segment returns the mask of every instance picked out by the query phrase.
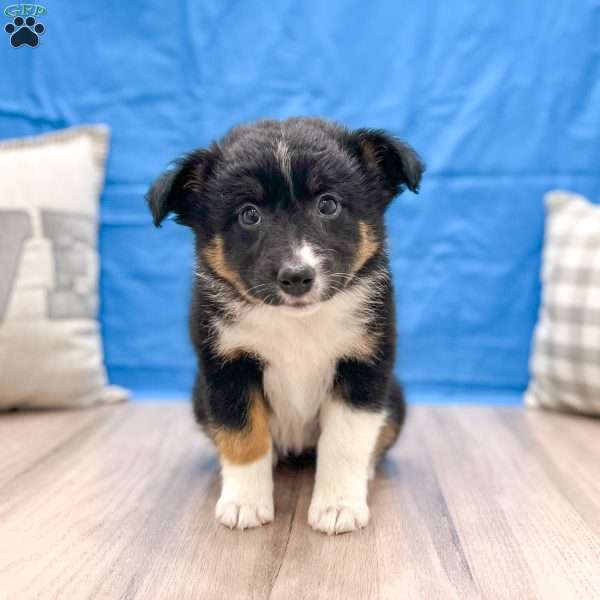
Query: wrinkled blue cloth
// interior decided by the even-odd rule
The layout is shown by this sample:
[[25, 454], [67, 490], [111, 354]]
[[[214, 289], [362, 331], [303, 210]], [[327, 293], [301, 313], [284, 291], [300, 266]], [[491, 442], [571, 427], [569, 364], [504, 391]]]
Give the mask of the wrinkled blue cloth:
[[390, 248], [398, 302], [399, 346], [397, 372], [412, 390], [456, 394], [456, 390], [496, 391], [504, 398], [526, 386], [528, 353], [540, 297], [539, 274], [543, 227], [542, 193], [551, 188], [565, 188], [600, 199], [600, 3], [596, 0], [511, 0], [496, 3], [431, 1], [378, 2], [342, 1], [223, 2], [186, 0], [133, 2], [75, 2], [46, 2], [47, 14], [37, 18], [46, 28], [38, 48], [12, 47], [1, 29], [0, 138], [34, 134], [79, 123], [102, 122], [111, 125], [113, 138], [102, 205], [101, 246], [101, 319], [110, 379], [146, 396], [167, 397], [190, 393], [195, 365], [186, 326], [192, 267], [191, 234], [171, 222], [155, 231], [142, 198], [149, 184], [178, 154], [209, 142], [240, 121], [294, 115], [321, 115], [354, 126], [385, 127], [414, 145], [429, 166], [419, 195], [402, 194], [389, 210]]

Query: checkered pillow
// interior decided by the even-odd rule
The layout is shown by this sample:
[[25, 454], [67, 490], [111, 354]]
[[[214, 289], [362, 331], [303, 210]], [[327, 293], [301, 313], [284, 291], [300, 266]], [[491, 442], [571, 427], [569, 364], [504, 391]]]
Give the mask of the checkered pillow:
[[530, 362], [531, 380], [525, 398], [527, 405], [570, 410], [591, 414], [600, 414], [600, 207], [577, 195], [561, 191], [553, 191], [545, 196], [547, 214], [542, 273], [542, 303]]

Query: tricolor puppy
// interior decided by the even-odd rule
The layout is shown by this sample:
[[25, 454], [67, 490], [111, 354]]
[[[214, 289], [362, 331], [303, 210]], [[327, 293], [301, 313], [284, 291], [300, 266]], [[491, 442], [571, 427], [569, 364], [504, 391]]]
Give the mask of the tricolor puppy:
[[406, 410], [401, 389], [393, 376], [395, 329], [393, 292], [386, 249], [384, 211], [394, 196], [406, 187], [416, 193], [424, 167], [416, 153], [407, 145], [381, 130], [352, 130], [319, 119], [297, 118], [280, 121], [267, 120], [237, 127], [207, 149], [196, 150], [179, 161], [176, 168], [160, 176], [147, 196], [156, 226], [170, 213], [195, 232], [197, 263], [190, 328], [200, 365], [194, 392], [195, 417], [217, 447], [222, 468], [222, 492], [216, 507], [216, 519], [231, 528], [252, 528], [274, 520], [272, 469], [278, 459], [317, 450], [316, 480], [307, 520], [314, 529], [331, 534], [355, 530], [368, 524], [367, 485], [374, 472], [375, 461], [396, 441]]

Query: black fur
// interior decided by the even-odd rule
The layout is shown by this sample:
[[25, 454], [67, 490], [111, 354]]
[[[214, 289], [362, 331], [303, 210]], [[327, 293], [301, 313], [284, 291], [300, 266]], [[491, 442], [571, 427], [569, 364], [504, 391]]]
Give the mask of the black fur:
[[[219, 355], [213, 344], [215, 323], [237, 318], [230, 306], [237, 302], [260, 302], [275, 305], [285, 302], [278, 291], [277, 272], [290, 255], [291, 241], [302, 239], [324, 249], [323, 274], [327, 282], [320, 297], [322, 301], [374, 274], [390, 274], [385, 247], [384, 210], [393, 197], [406, 188], [416, 193], [424, 167], [416, 153], [407, 145], [384, 131], [364, 129], [353, 131], [321, 119], [295, 118], [280, 122], [268, 120], [235, 128], [219, 142], [186, 156], [155, 182], [147, 197], [156, 227], [172, 212], [178, 222], [192, 228], [196, 236], [197, 268], [200, 276], [196, 279], [190, 321], [191, 336], [199, 358], [199, 373], [194, 393], [196, 419], [206, 427], [245, 428], [248, 411], [248, 389], [262, 384], [263, 359], [249, 351], [226, 357]], [[395, 325], [392, 283], [381, 277], [368, 326], [377, 341], [370, 356], [343, 359], [338, 362], [333, 384], [349, 405], [368, 410], [386, 409], [399, 428], [406, 414], [402, 392], [392, 374], [395, 346]], [[378, 249], [353, 273], [359, 249], [361, 223], [365, 225]], [[236, 278], [226, 277], [206, 256], [206, 249], [219, 238], [228, 269]], [[324, 218], [315, 207], [324, 193], [333, 197], [343, 208], [335, 218]], [[248, 227], [240, 223], [240, 213], [249, 204], [261, 211], [261, 225]], [[289, 173], [281, 166], [289, 158]], [[289, 152], [282, 158], [281, 144]]]

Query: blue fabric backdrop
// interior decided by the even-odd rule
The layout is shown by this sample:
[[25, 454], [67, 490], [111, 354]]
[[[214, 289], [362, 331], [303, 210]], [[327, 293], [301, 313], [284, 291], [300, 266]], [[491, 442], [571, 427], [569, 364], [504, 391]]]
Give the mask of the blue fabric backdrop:
[[327, 116], [353, 126], [385, 127], [406, 139], [418, 149], [429, 165], [420, 196], [402, 195], [389, 210], [390, 246], [397, 291], [401, 338], [397, 371], [412, 389], [426, 396], [458, 397], [466, 388], [483, 396], [492, 390], [509, 399], [526, 385], [528, 351], [539, 300], [538, 274], [543, 230], [542, 193], [554, 187], [568, 188], [596, 199], [600, 196], [600, 5], [597, 0], [506, 0], [502, 2], [423, 0], [377, 2], [351, 1], [230, 2], [181, 0], [79, 2], [46, 2], [45, 31], [39, 48], [12, 48], [1, 30], [0, 138], [33, 134], [84, 122], [104, 122], [112, 126], [113, 142], [102, 203], [101, 248], [102, 253], [101, 312], [107, 364], [112, 380], [147, 396], [176, 396], [189, 392], [195, 363], [185, 331], [192, 258], [189, 232], [173, 223], [154, 231], [142, 199], [149, 182], [179, 153], [207, 143], [240, 121], [302, 114]]

